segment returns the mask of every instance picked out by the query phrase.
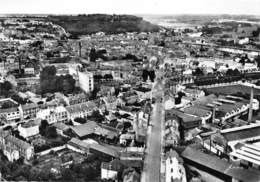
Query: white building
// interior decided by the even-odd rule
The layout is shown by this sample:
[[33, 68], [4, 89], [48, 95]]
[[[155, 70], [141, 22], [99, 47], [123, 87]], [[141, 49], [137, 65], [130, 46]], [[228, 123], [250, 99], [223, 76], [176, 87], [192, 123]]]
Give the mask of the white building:
[[168, 182], [186, 182], [186, 175], [185, 170], [183, 166], [183, 162], [181, 158], [179, 156], [176, 151], [171, 150], [168, 154], [167, 152], [167, 157], [165, 162], [166, 162], [165, 181]]
[[34, 68], [30, 67], [26, 68], [24, 68], [24, 73], [27, 74], [31, 74], [29, 75], [35, 74], [35, 72]]
[[69, 119], [74, 120], [76, 118], [83, 118], [89, 116], [87, 115], [91, 115], [94, 110], [96, 110], [97, 107], [95, 103], [90, 101], [88, 102], [86, 102], [82, 103], [69, 106], [66, 107], [66, 109], [68, 113], [68, 118], [71, 118]]
[[88, 93], [94, 90], [94, 86], [93, 73], [87, 72], [78, 72], [79, 87], [85, 92]]
[[40, 110], [37, 114], [37, 118], [39, 118], [43, 120], [47, 120], [49, 124], [55, 123], [59, 121], [63, 122], [67, 121], [68, 118], [67, 111], [64, 106], [59, 106], [53, 109], [48, 108], [46, 109]]
[[18, 126], [18, 130], [20, 135], [25, 138], [28, 138], [39, 134], [39, 130], [40, 120], [35, 121], [33, 120], [32, 120], [28, 122]]
[[101, 179], [105, 179], [109, 180], [107, 179], [117, 180], [118, 174], [121, 170], [122, 164], [121, 166], [120, 160], [116, 159], [108, 163], [103, 162], [101, 165]]

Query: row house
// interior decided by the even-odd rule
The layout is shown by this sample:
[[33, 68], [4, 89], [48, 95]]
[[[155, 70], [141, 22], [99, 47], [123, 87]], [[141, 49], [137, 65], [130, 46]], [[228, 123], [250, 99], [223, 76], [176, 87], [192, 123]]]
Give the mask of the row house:
[[39, 111], [36, 116], [38, 117], [36, 118], [39, 118], [43, 120], [47, 120], [49, 124], [52, 124], [60, 121], [61, 122], [66, 122], [68, 119], [68, 114], [66, 108], [62, 106], [58, 106], [58, 107], [49, 109], [51, 108], [44, 109]]
[[0, 117], [6, 121], [8, 123], [12, 122], [21, 118], [21, 113], [18, 107], [11, 107], [13, 108], [1, 109], [0, 112]]
[[0, 133], [0, 147], [3, 151], [3, 153], [7, 156], [8, 160], [13, 161], [18, 159], [22, 157], [24, 157], [25, 160], [30, 160], [34, 155], [34, 147], [30, 144], [15, 137], [11, 135], [8, 132], [2, 131]]
[[20, 105], [20, 108], [19, 106], [20, 111], [22, 114], [22, 118], [35, 118], [37, 114], [38, 110], [39, 112], [39, 107], [38, 105], [34, 103], [29, 103], [31, 104]]
[[97, 109], [97, 107], [95, 103], [90, 101], [91, 102], [87, 102], [73, 105], [69, 106], [66, 107], [66, 109], [68, 116], [69, 119], [74, 120], [76, 118], [82, 118], [87, 117], [87, 116], [92, 114], [93, 111]]

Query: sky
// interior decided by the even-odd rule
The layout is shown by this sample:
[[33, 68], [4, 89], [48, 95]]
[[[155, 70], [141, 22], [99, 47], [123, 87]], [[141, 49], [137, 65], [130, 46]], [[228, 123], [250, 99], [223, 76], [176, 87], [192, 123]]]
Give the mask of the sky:
[[22, 14], [89, 14], [96, 13], [119, 14], [243, 14], [260, 15], [260, 0], [0, 0], [0, 14], [21, 13]]

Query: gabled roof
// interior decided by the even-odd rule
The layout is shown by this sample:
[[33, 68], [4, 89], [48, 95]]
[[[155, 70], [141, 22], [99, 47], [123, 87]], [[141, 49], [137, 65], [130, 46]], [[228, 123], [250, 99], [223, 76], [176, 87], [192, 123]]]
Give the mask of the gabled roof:
[[69, 129], [69, 126], [61, 122], [57, 122], [52, 125], [58, 129], [62, 130], [63, 131]]
[[232, 141], [244, 139], [260, 136], [260, 124], [249, 124], [251, 125], [247, 125], [233, 128], [221, 130], [220, 133], [225, 137], [227, 141]]
[[9, 135], [5, 138], [7, 142], [9, 142], [17, 147], [25, 150], [33, 146], [28, 143], [15, 137], [11, 135]]
[[69, 113], [73, 113], [82, 112], [88, 110], [94, 110], [96, 108], [96, 104], [93, 102], [85, 102], [83, 103], [77, 104], [69, 106], [66, 107], [66, 109]]
[[204, 117], [208, 115], [210, 113], [212, 113], [208, 110], [204, 110], [206, 109], [199, 108], [195, 106], [191, 106], [191, 107], [184, 108], [184, 112], [188, 114], [189, 114], [200, 117]]
[[97, 123], [93, 121], [90, 121], [84, 124], [71, 127], [71, 128], [76, 134], [77, 135], [80, 137], [83, 137], [87, 135], [93, 134], [95, 132], [95, 128], [99, 127], [98, 126], [98, 124]]
[[119, 153], [115, 150], [111, 148], [103, 146], [104, 145], [96, 144], [91, 144], [89, 147], [89, 148], [100, 152], [116, 158], [119, 158]]
[[21, 106], [23, 110], [28, 109], [30, 109], [40, 107], [35, 103], [28, 103], [30, 104], [21, 105]]

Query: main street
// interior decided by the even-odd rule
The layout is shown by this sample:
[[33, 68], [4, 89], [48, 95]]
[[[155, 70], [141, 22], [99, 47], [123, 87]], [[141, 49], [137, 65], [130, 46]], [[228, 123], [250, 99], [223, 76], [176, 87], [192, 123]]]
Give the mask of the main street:
[[[162, 132], [164, 124], [164, 108], [163, 99], [164, 95], [163, 82], [160, 78], [157, 78], [153, 86], [152, 95], [152, 97], [156, 99], [154, 106], [153, 105], [152, 115], [149, 128], [148, 127], [147, 138], [147, 146], [143, 172], [142, 177], [142, 182], [159, 182], [161, 178], [160, 174], [161, 164], [161, 155], [163, 151], [162, 150]], [[157, 76], [159, 75], [158, 73]]]

